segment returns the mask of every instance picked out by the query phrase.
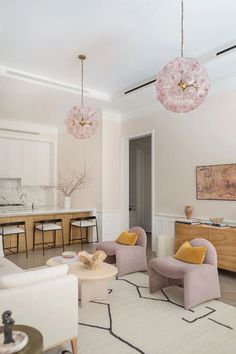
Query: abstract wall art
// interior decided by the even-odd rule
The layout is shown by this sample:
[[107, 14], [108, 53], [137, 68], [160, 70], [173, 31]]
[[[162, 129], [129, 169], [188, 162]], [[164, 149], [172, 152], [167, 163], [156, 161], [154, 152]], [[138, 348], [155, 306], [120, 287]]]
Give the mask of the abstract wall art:
[[214, 165], [202, 166], [196, 166], [196, 195], [197, 199], [202, 200], [227, 200], [236, 201], [236, 163], [231, 164]]

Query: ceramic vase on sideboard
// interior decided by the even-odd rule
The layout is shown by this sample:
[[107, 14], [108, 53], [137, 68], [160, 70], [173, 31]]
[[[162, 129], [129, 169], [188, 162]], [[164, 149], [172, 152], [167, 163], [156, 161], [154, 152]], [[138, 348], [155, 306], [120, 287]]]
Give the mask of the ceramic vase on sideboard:
[[184, 207], [186, 208], [184, 209], [185, 213], [187, 219], [191, 219], [192, 217], [193, 210], [193, 206], [188, 205]]
[[64, 208], [66, 209], [70, 209], [71, 205], [71, 197], [69, 196], [65, 196], [64, 201]]

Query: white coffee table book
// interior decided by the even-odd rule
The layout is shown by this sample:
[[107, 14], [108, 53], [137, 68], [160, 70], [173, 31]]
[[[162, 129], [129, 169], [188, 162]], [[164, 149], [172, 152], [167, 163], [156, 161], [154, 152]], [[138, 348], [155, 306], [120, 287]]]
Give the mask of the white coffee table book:
[[[81, 302], [80, 301], [81, 306], [86, 305], [89, 301], [98, 300], [106, 300], [108, 297], [108, 280], [113, 278], [117, 275], [118, 271], [117, 267], [110, 264], [104, 262], [100, 263], [96, 270], [90, 270], [86, 268], [84, 264], [75, 258], [73, 260], [68, 258], [68, 262], [63, 261], [64, 264], [67, 263], [69, 268], [69, 273], [77, 276], [79, 285], [79, 294]], [[54, 257], [47, 260], [46, 265], [50, 267], [55, 266], [62, 264], [61, 257]]]

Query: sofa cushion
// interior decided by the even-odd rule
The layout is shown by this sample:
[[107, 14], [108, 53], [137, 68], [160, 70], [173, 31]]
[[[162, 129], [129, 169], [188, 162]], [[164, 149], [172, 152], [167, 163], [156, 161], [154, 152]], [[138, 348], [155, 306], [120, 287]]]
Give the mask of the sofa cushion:
[[3, 276], [11, 274], [19, 273], [23, 272], [23, 270], [15, 264], [8, 259], [3, 257], [0, 257], [0, 277]]
[[55, 267], [51, 267], [42, 269], [38, 269], [26, 272], [23, 271], [19, 273], [15, 274], [4, 275], [0, 277], [0, 289], [12, 288], [19, 287], [34, 283], [38, 283], [38, 282], [62, 276], [68, 274], [68, 265], [64, 264], [65, 265], [60, 265]]

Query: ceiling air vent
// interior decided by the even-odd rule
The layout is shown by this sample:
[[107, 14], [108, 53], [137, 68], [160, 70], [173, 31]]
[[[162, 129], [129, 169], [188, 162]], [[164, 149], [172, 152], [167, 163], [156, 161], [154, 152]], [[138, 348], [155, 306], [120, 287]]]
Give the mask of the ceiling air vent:
[[216, 56], [218, 56], [226, 53], [232, 50], [236, 49], [236, 45], [232, 45], [234, 46], [231, 46], [216, 53]]

